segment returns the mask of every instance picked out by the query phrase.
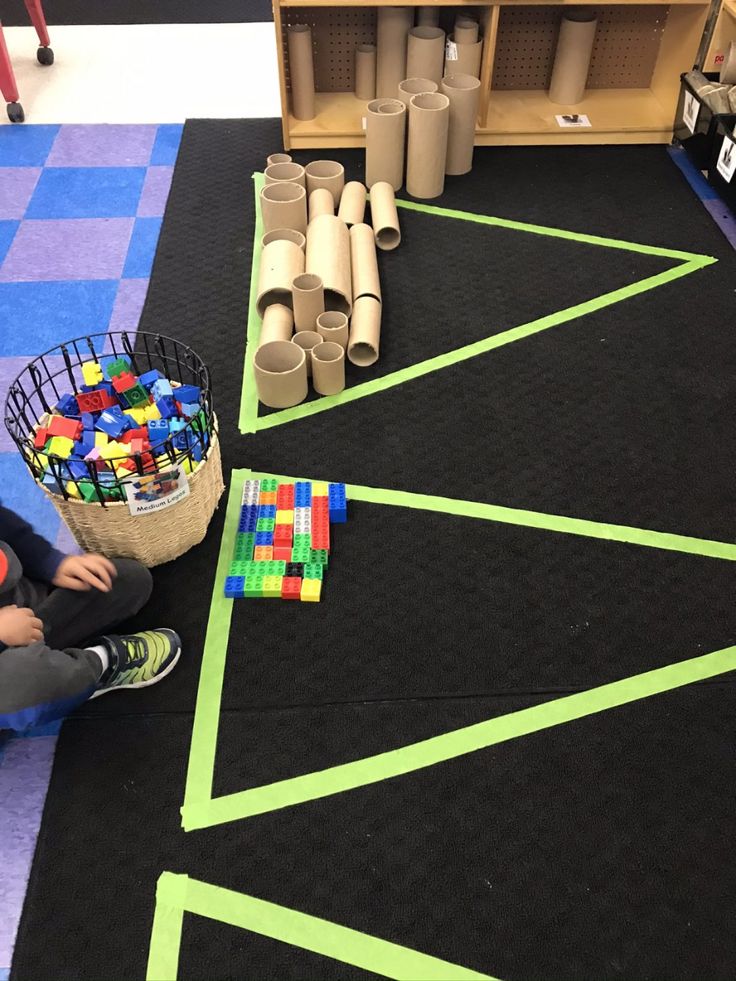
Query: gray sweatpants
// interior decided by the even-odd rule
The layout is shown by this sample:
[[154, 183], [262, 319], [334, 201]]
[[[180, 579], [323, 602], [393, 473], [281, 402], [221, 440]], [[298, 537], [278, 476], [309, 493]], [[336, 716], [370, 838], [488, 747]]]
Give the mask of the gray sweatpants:
[[96, 638], [138, 611], [149, 599], [152, 589], [151, 573], [142, 565], [131, 559], [112, 559], [117, 571], [111, 592], [59, 589], [24, 578], [17, 556], [4, 542], [0, 546], [9, 559], [9, 573], [0, 589], [0, 607], [13, 604], [32, 608], [44, 625], [44, 641], [25, 647], [13, 647], [0, 651], [0, 728], [20, 730], [61, 718], [90, 697], [96, 688], [102, 672], [100, 659], [95, 653], [79, 646]]

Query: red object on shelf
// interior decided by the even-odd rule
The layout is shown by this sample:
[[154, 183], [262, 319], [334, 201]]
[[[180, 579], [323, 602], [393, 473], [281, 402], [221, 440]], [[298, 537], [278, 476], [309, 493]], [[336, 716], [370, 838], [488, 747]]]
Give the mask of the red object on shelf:
[[[5, 100], [9, 105], [8, 113], [12, 121], [17, 122], [23, 121], [23, 114], [22, 109], [18, 104], [19, 94], [9, 54], [4, 37], [1, 22], [0, 25], [0, 90]], [[38, 59], [41, 64], [46, 65], [53, 63], [53, 54], [49, 47], [50, 41], [41, 0], [24, 0], [27, 11], [38, 36], [40, 48], [38, 55]], [[12, 115], [10, 110], [16, 106], [19, 114]]]

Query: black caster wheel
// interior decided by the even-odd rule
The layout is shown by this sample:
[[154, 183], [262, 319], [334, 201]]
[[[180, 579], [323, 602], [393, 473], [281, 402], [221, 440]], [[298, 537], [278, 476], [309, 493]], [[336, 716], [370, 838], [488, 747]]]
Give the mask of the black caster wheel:
[[37, 59], [40, 64], [44, 66], [51, 66], [54, 62], [54, 51], [49, 47], [42, 47], [44, 46], [38, 48], [37, 53]]
[[7, 113], [11, 123], [22, 123], [25, 119], [24, 111], [21, 104], [17, 102], [7, 104]]

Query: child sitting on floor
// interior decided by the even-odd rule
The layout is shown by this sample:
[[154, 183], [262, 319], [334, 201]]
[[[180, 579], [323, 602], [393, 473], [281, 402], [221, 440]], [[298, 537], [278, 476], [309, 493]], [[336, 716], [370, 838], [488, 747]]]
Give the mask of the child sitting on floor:
[[180, 655], [181, 642], [174, 630], [162, 629], [121, 636], [103, 633], [139, 611], [148, 600], [152, 590], [152, 576], [142, 564], [130, 559], [110, 559], [94, 554], [65, 556], [32, 530], [31, 526], [13, 512], [0, 506], [0, 729], [20, 730], [61, 718], [88, 699], [114, 690], [145, 687], [158, 682], [173, 669]]

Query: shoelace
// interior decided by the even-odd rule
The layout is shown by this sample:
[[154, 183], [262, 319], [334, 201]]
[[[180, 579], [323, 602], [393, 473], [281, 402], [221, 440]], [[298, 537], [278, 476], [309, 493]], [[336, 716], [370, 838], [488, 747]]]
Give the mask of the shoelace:
[[122, 641], [122, 645], [125, 650], [125, 663], [118, 666], [118, 670], [123, 671], [141, 666], [145, 664], [148, 658], [148, 648], [146, 642], [142, 638], [135, 635], [131, 635]]

